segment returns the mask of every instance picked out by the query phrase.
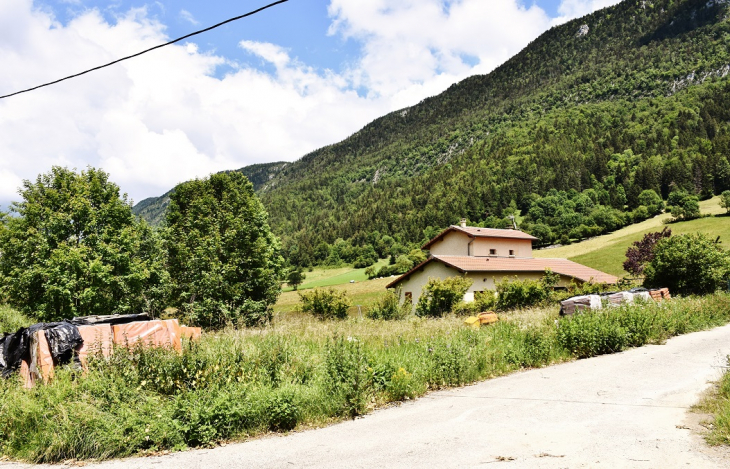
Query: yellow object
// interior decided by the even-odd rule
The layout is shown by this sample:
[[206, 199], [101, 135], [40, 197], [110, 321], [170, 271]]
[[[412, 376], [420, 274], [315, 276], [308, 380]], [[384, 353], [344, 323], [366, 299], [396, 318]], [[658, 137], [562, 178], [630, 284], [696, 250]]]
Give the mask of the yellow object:
[[479, 328], [481, 325], [479, 318], [475, 317], [469, 317], [464, 321], [467, 326], [470, 326], [475, 328]]
[[492, 312], [485, 312], [487, 313], [482, 313], [478, 315], [478, 319], [481, 325], [488, 325], [493, 324], [499, 321], [499, 319], [496, 313]]

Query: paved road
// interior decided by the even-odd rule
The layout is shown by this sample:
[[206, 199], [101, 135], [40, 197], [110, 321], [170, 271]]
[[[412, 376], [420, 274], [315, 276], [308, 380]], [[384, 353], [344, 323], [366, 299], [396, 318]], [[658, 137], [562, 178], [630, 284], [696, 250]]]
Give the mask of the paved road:
[[676, 338], [661, 346], [649, 346], [617, 354], [519, 373], [461, 389], [436, 393], [399, 407], [382, 410], [362, 418], [322, 429], [266, 438], [209, 450], [199, 450], [159, 457], [114, 461], [93, 466], [104, 469], [125, 468], [167, 468], [171, 469], [249, 467], [272, 468], [299, 467], [422, 467], [617, 468], [730, 467], [728, 452], [706, 447], [700, 437], [687, 427], [697, 428], [697, 416], [686, 411], [718, 376], [730, 350], [730, 325], [717, 329]]

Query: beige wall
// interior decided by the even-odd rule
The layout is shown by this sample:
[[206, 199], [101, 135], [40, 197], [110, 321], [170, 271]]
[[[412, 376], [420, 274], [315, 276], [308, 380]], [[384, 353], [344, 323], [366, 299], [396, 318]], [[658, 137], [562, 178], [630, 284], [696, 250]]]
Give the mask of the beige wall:
[[532, 242], [528, 240], [501, 238], [474, 238], [470, 248], [469, 244], [472, 239], [464, 233], [456, 231], [449, 232], [441, 241], [435, 242], [430, 249], [431, 254], [436, 255], [465, 256], [474, 256], [485, 257], [489, 256], [490, 249], [496, 249], [496, 256], [501, 257], [508, 257], [510, 249], [515, 251], [515, 257], [526, 258], [532, 258]]
[[515, 251], [515, 257], [524, 258], [532, 258], [532, 242], [527, 240], [500, 238], [478, 238], [473, 241], [471, 255], [481, 257], [489, 256], [490, 249], [496, 249], [496, 256], [501, 257], [508, 257], [510, 249]]
[[[398, 285], [401, 289], [400, 294], [400, 299], [401, 303], [406, 299], [406, 293], [410, 292], [412, 296], [413, 305], [417, 304], [419, 298], [421, 294], [422, 289], [427, 283], [430, 277], [443, 279], [445, 278], [464, 275], [455, 269], [447, 266], [437, 261], [433, 261], [412, 274]], [[542, 278], [543, 272], [521, 272], [475, 273], [466, 273], [466, 277], [472, 280], [473, 284], [466, 293], [464, 300], [470, 302], [474, 300], [474, 293], [481, 291], [496, 290], [496, 283], [506, 277], [513, 280], [516, 276], [519, 280], [533, 279], [531, 280], [538, 280]], [[560, 275], [559, 287], [567, 287], [573, 278]]]
[[468, 256], [468, 246], [471, 238], [462, 232], [451, 231], [442, 240], [434, 243], [429, 250], [432, 255]]

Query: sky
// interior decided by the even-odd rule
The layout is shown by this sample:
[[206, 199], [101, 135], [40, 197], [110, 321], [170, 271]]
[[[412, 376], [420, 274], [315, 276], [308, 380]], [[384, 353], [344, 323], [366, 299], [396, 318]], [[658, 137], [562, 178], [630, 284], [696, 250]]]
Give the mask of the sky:
[[[291, 0], [281, 5], [188, 40], [91, 74], [26, 94], [0, 100], [0, 207], [19, 199], [17, 192], [23, 180], [33, 180], [56, 165], [82, 170], [89, 166], [105, 169], [116, 184], [135, 201], [162, 194], [179, 182], [256, 163], [293, 161], [322, 146], [338, 142], [384, 114], [413, 105], [471, 75], [489, 73], [551, 27], [619, 2], [610, 0]], [[39, 85], [140, 51], [266, 5], [273, 0], [157, 0], [0, 0], [0, 95]]]

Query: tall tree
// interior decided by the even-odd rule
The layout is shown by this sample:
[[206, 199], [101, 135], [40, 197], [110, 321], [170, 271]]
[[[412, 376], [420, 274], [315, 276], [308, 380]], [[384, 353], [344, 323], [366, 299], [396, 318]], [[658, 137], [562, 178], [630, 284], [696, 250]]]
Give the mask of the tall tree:
[[171, 304], [179, 309], [186, 320], [202, 326], [219, 327], [229, 324], [251, 326], [268, 322], [271, 317], [271, 308], [280, 293], [279, 279], [282, 261], [278, 239], [270, 231], [267, 214], [254, 192], [253, 185], [240, 172], [213, 174], [208, 178], [187, 182], [178, 186], [172, 195], [166, 217], [164, 235], [168, 256], [168, 268], [171, 280]]
[[35, 182], [25, 180], [19, 194], [23, 200], [12, 204], [11, 209], [16, 215], [4, 218], [0, 231], [0, 287], [10, 304], [43, 320], [57, 320], [82, 315], [156, 311], [161, 309], [166, 281], [164, 258], [156, 235], [145, 223], [135, 218], [125, 195], [121, 196], [117, 185], [109, 181], [108, 174], [99, 169], [90, 168], [80, 173], [61, 167], [53, 167], [50, 173], [39, 175]]

